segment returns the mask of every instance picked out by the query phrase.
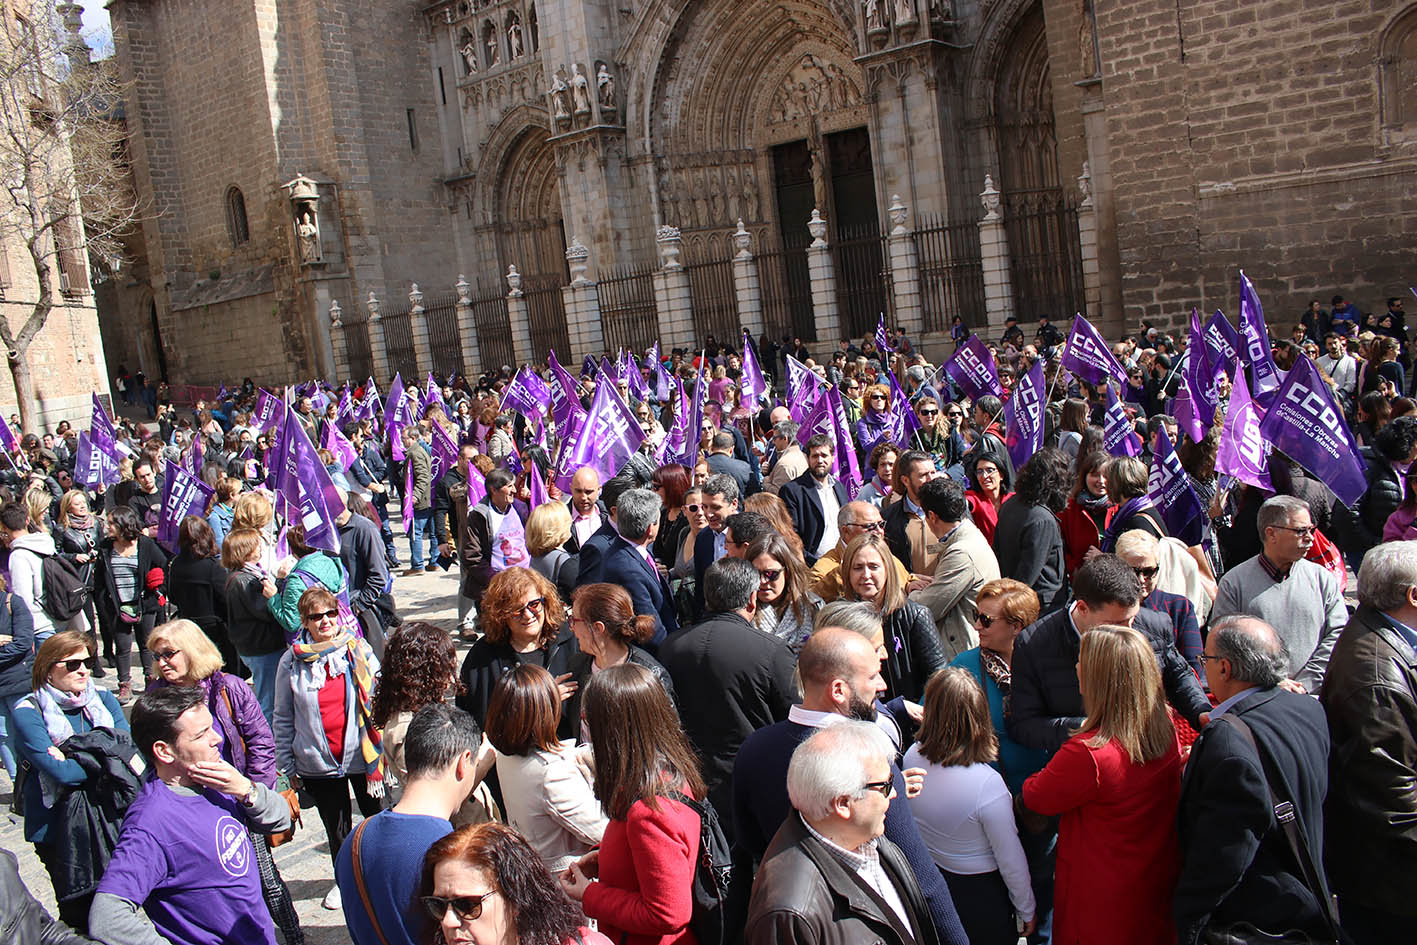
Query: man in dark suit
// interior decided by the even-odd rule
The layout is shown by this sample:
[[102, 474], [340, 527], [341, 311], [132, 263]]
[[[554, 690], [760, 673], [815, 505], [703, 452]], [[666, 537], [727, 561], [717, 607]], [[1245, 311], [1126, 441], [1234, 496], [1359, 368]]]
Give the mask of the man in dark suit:
[[[1173, 895], [1179, 945], [1196, 945], [1206, 929], [1220, 930], [1243, 921], [1273, 935], [1300, 929], [1322, 939], [1328, 933], [1320, 898], [1328, 891], [1311, 892], [1276, 819], [1272, 798], [1291, 803], [1315, 864], [1322, 864], [1323, 804], [1328, 785], [1329, 732], [1324, 710], [1313, 698], [1278, 688], [1287, 673], [1287, 657], [1274, 628], [1256, 618], [1236, 614], [1219, 620], [1206, 639], [1204, 657], [1212, 692], [1220, 701], [1211, 714], [1212, 721], [1194, 744], [1184, 772], [1179, 810], [1182, 869]], [[1232, 721], [1239, 720], [1254, 735], [1252, 743]]]
[[563, 546], [568, 553], [577, 554], [585, 542], [600, 529], [608, 517], [608, 511], [601, 500], [602, 489], [599, 474], [593, 467], [582, 467], [576, 471], [572, 478], [570, 496], [567, 503], [571, 513], [572, 521], [571, 535]]
[[[628, 488], [628, 480], [612, 480], [603, 491], [606, 513], [600, 516], [601, 523], [597, 530], [583, 542], [577, 555], [578, 562], [577, 587], [601, 581], [603, 559], [618, 535], [615, 516], [618, 499], [621, 493]], [[583, 468], [577, 474], [587, 471]]]
[[739, 494], [744, 497], [750, 494], [750, 482], [752, 475], [750, 464], [734, 457], [734, 438], [727, 430], [721, 430], [713, 436], [708, 455], [705, 460], [710, 472], [714, 474], [726, 474], [732, 477], [739, 488]]
[[726, 520], [739, 510], [741, 494], [733, 477], [725, 474], [710, 474], [702, 487], [704, 509], [708, 527], [703, 529], [696, 538], [693, 557], [695, 577], [695, 606], [694, 611], [696, 619], [703, 615], [703, 587], [704, 575], [710, 565], [725, 555], [727, 549]]
[[655, 619], [655, 633], [647, 648], [656, 650], [668, 635], [678, 629], [672, 596], [666, 579], [654, 562], [649, 549], [658, 532], [660, 518], [661, 500], [657, 494], [647, 489], [630, 489], [619, 496], [616, 506], [615, 519], [619, 534], [610, 545], [600, 566], [600, 580], [622, 586], [630, 595], [636, 615], [648, 615]]
[[837, 520], [840, 509], [850, 501], [845, 486], [831, 475], [834, 447], [831, 438], [824, 434], [816, 434], [807, 441], [807, 471], [782, 486], [779, 492], [797, 533], [802, 540], [806, 564], [810, 567], [819, 557], [837, 544], [839, 537]]

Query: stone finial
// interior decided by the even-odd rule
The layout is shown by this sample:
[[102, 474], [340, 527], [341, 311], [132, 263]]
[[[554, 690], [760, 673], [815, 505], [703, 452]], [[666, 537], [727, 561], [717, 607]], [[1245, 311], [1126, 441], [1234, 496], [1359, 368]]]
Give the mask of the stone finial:
[[906, 223], [908, 215], [908, 211], [898, 194], [892, 194], [892, 202], [887, 211], [891, 229], [891, 235], [906, 235]]
[[821, 215], [819, 210], [814, 208], [807, 225], [810, 234], [813, 238], [812, 247], [818, 248], [827, 246], [825, 238], [827, 230], [827, 222]]
[[337, 328], [342, 327], [341, 310], [338, 300], [332, 300], [330, 308], [330, 320], [331, 328]]
[[1082, 167], [1082, 173], [1077, 179], [1081, 197], [1080, 208], [1089, 209], [1094, 206], [1092, 190], [1092, 180], [1090, 170], [1090, 162], [1084, 161]]
[[372, 290], [369, 294], [366, 304], [369, 312], [369, 321], [378, 321], [379, 317], [380, 305], [378, 298]]
[[572, 285], [583, 284], [587, 282], [586, 273], [588, 269], [589, 250], [582, 244], [578, 237], [573, 237], [570, 245], [565, 254], [570, 272]]
[[411, 289], [408, 296], [411, 307], [411, 314], [418, 314], [423, 312], [423, 301], [424, 295], [419, 289], [416, 282], [411, 284]]
[[656, 241], [660, 252], [662, 269], [675, 270], [682, 268], [679, 258], [682, 250], [681, 231], [677, 226], [663, 225], [658, 228], [656, 235]]
[[523, 296], [522, 281], [523, 277], [518, 271], [515, 265], [509, 265], [508, 270], [505, 277], [509, 287], [508, 296], [518, 298]]
[[732, 235], [733, 242], [738, 251], [735, 258], [742, 259], [750, 259], [752, 255], [751, 251], [752, 235], [746, 229], [742, 217], [737, 220], [737, 229]]
[[460, 273], [455, 288], [457, 295], [457, 304], [465, 306], [470, 304], [470, 285], [466, 280], [464, 275]]
[[1001, 194], [996, 188], [991, 175], [986, 174], [984, 189], [980, 196], [983, 207], [986, 211], [985, 220], [999, 220], [999, 212], [1001, 205]]

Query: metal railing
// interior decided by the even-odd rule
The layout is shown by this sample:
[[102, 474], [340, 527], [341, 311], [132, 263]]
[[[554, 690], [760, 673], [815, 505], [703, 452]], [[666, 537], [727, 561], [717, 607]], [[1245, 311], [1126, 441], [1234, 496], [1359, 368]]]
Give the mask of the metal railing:
[[812, 302], [810, 277], [807, 264], [806, 249], [805, 245], [786, 248], [778, 248], [758, 253], [755, 257], [759, 272], [765, 332], [772, 338], [799, 337], [805, 340], [817, 340]]
[[853, 339], [873, 335], [879, 318], [884, 313], [887, 322], [893, 321], [888, 248], [884, 238], [872, 227], [841, 233], [831, 245], [834, 273], [843, 334]]
[[738, 336], [740, 328], [732, 259], [688, 263], [684, 268], [689, 278], [696, 338], [701, 341], [711, 335], [720, 340], [732, 343]]
[[389, 372], [400, 372], [406, 384], [422, 384], [419, 376], [416, 353], [411, 326], [410, 313], [408, 308], [398, 312], [381, 314], [381, 326], [384, 333], [385, 346], [389, 363]]
[[[550, 350], [554, 349], [562, 359], [568, 358], [571, 351], [562, 291], [565, 281], [564, 275], [560, 273], [524, 275], [523, 290], [529, 313], [534, 360], [541, 364], [546, 361]], [[507, 360], [498, 363], [512, 364], [509, 352]], [[510, 353], [510, 337], [508, 337], [508, 350]]]
[[433, 372], [444, 378], [455, 372], [462, 372], [468, 367], [464, 362], [464, 356], [457, 325], [457, 297], [454, 293], [425, 299], [425, 316], [428, 329]]
[[373, 375], [373, 360], [368, 330], [368, 320], [344, 321], [345, 356], [349, 378], [358, 383]]
[[504, 365], [515, 366], [514, 350], [506, 296], [500, 283], [494, 282], [492, 286], [484, 289], [480, 283], [473, 290], [470, 297], [477, 337], [481, 365], [467, 365], [469, 372], [492, 370]]
[[612, 352], [620, 348], [629, 348], [638, 356], [651, 346], [658, 334], [658, 323], [653, 284], [654, 266], [617, 267], [598, 281], [598, 289], [605, 349]]
[[1058, 320], [1086, 310], [1077, 209], [1063, 200], [1061, 195], [1045, 192], [1030, 192], [1011, 196], [1002, 216], [1009, 247], [1015, 311], [1021, 321], [1032, 322], [1044, 313]]
[[924, 216], [913, 235], [917, 257], [923, 312], [923, 331], [949, 331], [954, 316], [961, 316], [965, 325], [977, 328], [987, 323], [978, 222], [971, 221], [950, 223], [941, 217]]

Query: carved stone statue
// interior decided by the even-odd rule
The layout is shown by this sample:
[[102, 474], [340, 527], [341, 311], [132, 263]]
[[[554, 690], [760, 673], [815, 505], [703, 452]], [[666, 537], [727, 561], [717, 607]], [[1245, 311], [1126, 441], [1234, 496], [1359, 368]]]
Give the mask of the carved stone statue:
[[572, 64], [572, 73], [571, 82], [573, 101], [573, 112], [577, 115], [590, 114], [590, 105], [588, 81], [580, 70], [579, 64]]
[[472, 75], [478, 73], [478, 68], [476, 44], [469, 34], [461, 47], [460, 51], [467, 75]]
[[306, 209], [297, 223], [297, 231], [302, 265], [320, 261], [322, 255], [321, 251], [318, 228], [314, 212], [310, 209]]
[[559, 74], [553, 74], [553, 81], [549, 94], [551, 99], [553, 114], [557, 120], [568, 120], [570, 116], [567, 86]]
[[519, 59], [524, 53], [524, 48], [522, 30], [519, 21], [514, 18], [511, 23], [508, 29], [508, 41], [511, 59]]
[[825, 175], [825, 169], [823, 160], [819, 150], [813, 148], [810, 152], [810, 170], [814, 194], [815, 206], [819, 208], [827, 206], [826, 191], [827, 183]]
[[743, 195], [746, 215], [749, 220], [756, 221], [760, 219], [759, 210], [759, 197], [755, 172], [750, 168], [745, 168], [743, 176]]
[[1095, 40], [1095, 22], [1091, 2], [1083, 2], [1079, 26], [1078, 39], [1081, 73], [1085, 77], [1092, 77], [1098, 75], [1100, 71]]
[[880, 0], [865, 0], [865, 16], [868, 32], [884, 32], [889, 28]]
[[602, 63], [599, 67], [597, 75], [597, 91], [599, 103], [602, 111], [612, 111], [616, 110], [614, 80], [608, 71], [606, 65]]
[[895, 0], [895, 19], [897, 27], [913, 24], [916, 20], [914, 0]]
[[730, 170], [726, 175], [725, 185], [724, 189], [727, 197], [727, 219], [732, 220], [739, 219], [741, 215], [741, 209], [740, 205], [741, 195], [738, 186], [737, 176]]
[[498, 36], [495, 28], [489, 20], [484, 28], [484, 43], [486, 64], [491, 68], [497, 66], [500, 57]]

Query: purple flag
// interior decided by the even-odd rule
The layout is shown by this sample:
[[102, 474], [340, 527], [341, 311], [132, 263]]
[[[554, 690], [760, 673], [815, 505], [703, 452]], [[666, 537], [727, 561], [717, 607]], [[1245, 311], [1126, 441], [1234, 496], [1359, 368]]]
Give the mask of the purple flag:
[[169, 462], [166, 466], [156, 540], [173, 553], [178, 552], [178, 539], [181, 520], [188, 515], [204, 516], [209, 502], [213, 495], [212, 489], [177, 463]]
[[[692, 394], [687, 400], [685, 407], [676, 417], [676, 427], [681, 416], [683, 420], [683, 438], [679, 451], [670, 455], [673, 460], [685, 466], [691, 473], [698, 457], [703, 422], [706, 387], [701, 359]], [[681, 386], [681, 395], [685, 393]]]
[[550, 385], [552, 415], [559, 428], [564, 427], [572, 416], [582, 409], [579, 402], [578, 387], [575, 381], [559, 363], [553, 350], [548, 353], [548, 361], [553, 377], [554, 384]]
[[396, 460], [401, 460], [405, 457], [402, 442], [402, 429], [412, 421], [401, 374], [397, 372], [385, 402], [384, 415], [384, 427], [389, 439], [392, 457]]
[[529, 504], [533, 510], [550, 501], [543, 472], [533, 458], [526, 463], [526, 480], [529, 490]]
[[335, 518], [342, 510], [342, 504], [328, 472], [320, 462], [314, 447], [302, 426], [288, 411], [282, 425], [276, 448], [270, 455], [269, 461], [275, 476], [275, 489], [305, 528], [305, 541], [309, 546], [338, 554], [340, 547]]
[[350, 420], [354, 411], [354, 408], [351, 391], [349, 384], [346, 382], [343, 386], [337, 407], [336, 423], [342, 426]]
[[1077, 377], [1095, 386], [1101, 384], [1109, 377], [1125, 384], [1127, 376], [1126, 371], [1111, 352], [1105, 340], [1084, 316], [1077, 314], [1074, 321], [1061, 358], [1061, 365]]
[[431, 426], [432, 443], [430, 452], [431, 468], [430, 482], [435, 485], [440, 482], [443, 476], [456, 465], [459, 454], [459, 446], [441, 424], [435, 422]]
[[284, 404], [281, 398], [263, 388], [259, 390], [256, 408], [251, 417], [251, 423], [258, 433], [268, 432], [277, 427], [280, 421]]
[[331, 452], [342, 467], [347, 469], [355, 462], [358, 457], [352, 445], [340, 431], [334, 423], [326, 423], [323, 447]]
[[523, 365], [506, 388], [500, 408], [501, 411], [512, 410], [530, 417], [540, 416], [553, 401], [552, 393], [543, 380], [533, 373], [528, 366]]
[[[820, 434], [831, 436], [835, 442], [835, 430], [830, 401], [825, 392], [819, 392], [799, 423], [798, 436], [799, 444], [805, 449], [807, 441], [813, 436]], [[834, 473], [839, 465], [834, 461]]]
[[649, 392], [638, 363], [632, 353], [627, 350], [620, 361], [621, 376], [627, 383], [629, 396], [636, 402], [647, 402]]
[[3, 416], [0, 416], [0, 447], [2, 445], [6, 452], [13, 453], [19, 451], [19, 441], [15, 433], [11, 428]]
[[745, 329], [742, 334], [743, 346], [742, 375], [740, 382], [743, 406], [750, 410], [756, 410], [762, 398], [768, 391], [768, 386], [763, 374], [755, 346]]
[[846, 487], [848, 496], [853, 499], [863, 483], [863, 478], [851, 432], [840, 396], [840, 392], [834, 388], [830, 388], [822, 399], [828, 402], [830, 406], [833, 439], [836, 445], [835, 453], [838, 478], [842, 480]]
[[190, 448], [182, 457], [185, 462], [185, 467], [194, 477], [201, 478], [201, 473], [204, 455], [201, 441], [202, 433], [198, 430], [194, 432]]
[[789, 354], [787, 360], [787, 378], [786, 389], [789, 414], [793, 421], [801, 424], [804, 417], [812, 410], [820, 395], [830, 386], [812, 370]]
[[1104, 447], [1109, 454], [1115, 456], [1136, 456], [1141, 452], [1142, 446], [1140, 439], [1135, 432], [1135, 428], [1118, 398], [1114, 387], [1109, 382], [1107, 389], [1104, 430]]
[[643, 431], [631, 410], [620, 396], [611, 377], [602, 377], [598, 382], [589, 413], [560, 471], [565, 482], [562, 488], [568, 490], [570, 480], [576, 470], [589, 465], [599, 471], [602, 483], [614, 477], [640, 445], [644, 438]]
[[[401, 506], [401, 516], [405, 535], [411, 535], [413, 525], [414, 505], [414, 492], [415, 488], [413, 466], [412, 462], [405, 462], [405, 482], [402, 490], [403, 496]], [[412, 448], [422, 448], [416, 445]]]
[[474, 465], [469, 464], [467, 473], [468, 481], [468, 487], [467, 500], [469, 509], [481, 501], [487, 494], [485, 478]]
[[1179, 539], [1188, 546], [1199, 545], [1202, 539], [1205, 510], [1191, 485], [1189, 477], [1183, 468], [1163, 424], [1158, 427], [1156, 449], [1149, 475], [1149, 496], [1162, 515], [1169, 535]]
[[874, 340], [879, 351], [884, 352], [895, 352], [895, 347], [891, 345], [888, 332], [885, 325], [883, 313], [878, 313], [878, 324], [875, 331]]
[[1225, 415], [1215, 469], [1219, 472], [1266, 491], [1274, 491], [1268, 469], [1268, 459], [1271, 447], [1261, 434], [1261, 424], [1265, 414], [1262, 408], [1252, 401], [1242, 371], [1235, 378], [1228, 408]]
[[442, 397], [441, 388], [437, 383], [431, 370], [427, 375], [426, 389], [422, 404], [423, 411], [435, 404], [441, 407], [445, 416], [449, 416], [451, 412]]
[[905, 449], [909, 449], [914, 433], [922, 428], [919, 421], [910, 406], [908, 398], [897, 382], [893, 371], [886, 369], [891, 393], [889, 410], [890, 434], [890, 441]]
[[1240, 346], [1238, 333], [1221, 311], [1217, 310], [1206, 323], [1203, 333], [1212, 370], [1224, 370], [1227, 376], [1233, 380]]
[[583, 360], [580, 376], [582, 379], [589, 374], [592, 378], [597, 375], [599, 371], [599, 367], [593, 355], [587, 354]]
[[1357, 445], [1327, 385], [1323, 383], [1314, 364], [1307, 358], [1298, 358], [1273, 400], [1260, 426], [1260, 434], [1276, 448], [1281, 450], [1322, 481], [1347, 505], [1352, 507], [1367, 489], [1364, 465], [1359, 457]]
[[1273, 358], [1261, 304], [1251, 282], [1241, 269], [1240, 335], [1243, 341], [1245, 358], [1251, 369], [1253, 386], [1252, 394], [1255, 400], [1268, 409], [1273, 400], [1273, 394], [1280, 386], [1282, 379]]
[[1182, 390], [1173, 411], [1193, 441], [1199, 443], [1213, 426], [1219, 403], [1219, 394], [1216, 384], [1216, 374], [1211, 365], [1208, 349], [1204, 340], [1197, 309], [1192, 309]]
[[1003, 391], [993, 361], [987, 349], [977, 336], [971, 335], [944, 364], [944, 370], [959, 388], [973, 401], [985, 395], [1002, 396]]
[[662, 403], [667, 400], [672, 392], [672, 387], [669, 375], [663, 364], [659, 341], [656, 339], [650, 353], [646, 357], [650, 359], [650, 366], [653, 372], [655, 389], [655, 397]]
[[119, 481], [119, 469], [114, 457], [94, 443], [89, 433], [79, 432], [74, 475], [76, 481], [93, 488], [105, 488]]
[[600, 360], [599, 371], [598, 377], [606, 377], [617, 383], [622, 379], [618, 363], [613, 364], [603, 355]]
[[97, 395], [93, 394], [92, 399], [93, 407], [89, 434], [93, 447], [104, 453], [113, 461], [115, 472], [121, 456], [132, 452], [118, 442], [116, 430]]
[[1044, 381], [1043, 362], [1041, 358], [1035, 360], [1031, 368], [1016, 385], [1014, 392], [1004, 406], [1006, 433], [1006, 445], [1015, 468], [1021, 468], [1033, 454], [1042, 448], [1044, 436]]

